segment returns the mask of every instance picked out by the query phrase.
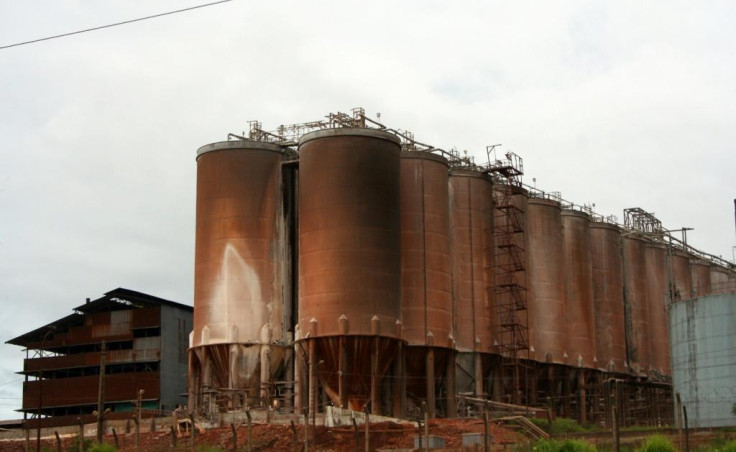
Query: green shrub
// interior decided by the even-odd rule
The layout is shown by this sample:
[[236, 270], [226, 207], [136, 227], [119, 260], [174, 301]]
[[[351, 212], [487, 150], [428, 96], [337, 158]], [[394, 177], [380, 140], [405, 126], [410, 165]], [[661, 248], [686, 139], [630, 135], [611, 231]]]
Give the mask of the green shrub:
[[[574, 419], [558, 417], [552, 423], [552, 427], [551, 434], [568, 433], [580, 433], [592, 431], [601, 429], [595, 425], [582, 425], [575, 420]], [[548, 427], [549, 424], [547, 420], [542, 418], [532, 418], [531, 421], [540, 428], [548, 432], [550, 431]]]
[[641, 447], [636, 449], [636, 452], [677, 452], [675, 448], [671, 442], [665, 437], [661, 435], [652, 435], [645, 440]]
[[551, 440], [541, 440], [535, 443], [531, 449], [535, 452], [596, 452], [596, 448], [591, 444], [581, 440], [574, 440], [570, 439], [563, 441], [558, 441], [549, 439]]
[[720, 449], [721, 452], [736, 452], [736, 440], [732, 440], [723, 445]]

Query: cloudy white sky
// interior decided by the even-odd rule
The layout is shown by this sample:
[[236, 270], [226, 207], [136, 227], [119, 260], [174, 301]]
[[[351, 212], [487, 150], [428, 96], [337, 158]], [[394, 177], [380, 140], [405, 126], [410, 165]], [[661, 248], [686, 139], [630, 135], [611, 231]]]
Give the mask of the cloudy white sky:
[[[736, 3], [677, 1], [558, 2], [440, 1], [304, 1], [237, 1], [120, 27], [0, 51], [0, 303], [3, 309], [0, 341], [0, 419], [17, 417], [21, 394], [22, 350], [4, 341], [68, 314], [74, 306], [120, 286], [192, 304], [193, 279], [196, 148], [247, 128], [246, 121], [259, 118], [267, 128], [321, 118], [326, 113], [362, 106], [392, 127], [413, 130], [417, 139], [440, 147], [466, 149], [481, 159], [486, 145], [499, 143], [523, 156], [528, 181], [578, 203], [595, 203], [598, 213], [619, 215], [626, 206], [654, 211], [667, 228], [694, 227], [688, 242], [706, 251], [731, 259], [734, 242], [736, 75]], [[0, 46], [202, 4], [193, 0], [124, 1], [0, 0]]]

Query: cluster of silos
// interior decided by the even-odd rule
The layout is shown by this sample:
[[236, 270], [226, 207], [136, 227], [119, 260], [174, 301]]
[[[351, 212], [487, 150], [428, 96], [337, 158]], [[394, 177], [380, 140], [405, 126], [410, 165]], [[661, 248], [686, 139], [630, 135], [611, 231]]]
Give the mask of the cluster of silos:
[[[513, 219], [497, 204], [507, 187], [478, 167], [460, 166], [435, 153], [401, 149], [399, 138], [389, 132], [364, 128], [333, 128], [307, 133], [298, 142], [298, 166], [284, 158], [290, 151], [276, 144], [245, 140], [214, 143], [198, 150], [197, 215], [195, 270], [195, 317], [190, 350], [190, 403], [194, 409], [232, 409], [271, 402], [276, 382], [284, 382], [284, 402], [313, 413], [325, 405], [403, 416], [424, 402], [430, 415], [456, 416], [457, 393], [506, 401], [539, 402], [538, 395], [562, 399], [584, 388], [590, 376], [606, 373], [665, 381], [670, 372], [666, 304], [706, 293], [729, 282], [733, 272], [711, 264], [655, 236], [594, 219], [586, 212], [562, 205], [559, 200], [513, 186], [511, 201], [515, 208]], [[501, 313], [515, 302], [498, 290], [508, 272], [515, 272], [517, 290], [526, 290], [523, 318], [515, 319], [523, 331], [526, 351], [518, 356], [530, 370], [521, 388], [510, 385], [510, 375], [499, 370], [500, 356], [509, 341]], [[521, 254], [507, 254], [510, 239]], [[505, 223], [507, 236], [498, 235]]]

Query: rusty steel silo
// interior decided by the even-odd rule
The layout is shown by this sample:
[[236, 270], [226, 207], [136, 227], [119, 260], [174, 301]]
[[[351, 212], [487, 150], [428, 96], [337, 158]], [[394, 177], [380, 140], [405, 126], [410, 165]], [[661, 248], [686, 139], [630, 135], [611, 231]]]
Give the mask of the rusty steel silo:
[[699, 297], [707, 295], [711, 293], [710, 270], [710, 263], [704, 260], [696, 258], [692, 258], [690, 261], [691, 276], [692, 288], [694, 297]]
[[[401, 219], [401, 315], [403, 327], [403, 338], [407, 341], [406, 359], [407, 396], [417, 405], [426, 399], [429, 412], [433, 417], [436, 410], [437, 391], [441, 385], [445, 392], [439, 397], [450, 417], [455, 417], [455, 384], [454, 341], [452, 335], [452, 293], [448, 180], [448, 162], [444, 157], [426, 152], [406, 151], [401, 153], [400, 197]], [[441, 379], [446, 384], [440, 385]]]
[[689, 254], [670, 247], [668, 255], [671, 275], [670, 288], [671, 293], [670, 296], [673, 302], [692, 298], [692, 277], [689, 262]]
[[593, 282], [593, 293], [595, 309], [596, 341], [596, 350], [599, 367], [609, 372], [623, 373], [627, 371], [626, 366], [627, 359], [626, 352], [625, 317], [623, 295], [623, 267], [621, 251], [621, 232], [619, 227], [613, 224], [602, 222], [592, 222], [590, 226], [592, 270]]
[[528, 241], [527, 262], [528, 305], [530, 357], [538, 361], [561, 364], [568, 364], [568, 328], [567, 321], [563, 246], [560, 203], [553, 200], [533, 197], [529, 199], [526, 215]]
[[666, 262], [667, 246], [660, 242], [646, 242], [645, 248], [646, 283], [649, 319], [649, 338], [651, 365], [647, 370], [652, 370], [656, 376], [670, 375], [670, 353], [666, 311], [667, 289], [668, 284], [667, 279]]
[[479, 395], [484, 393], [483, 383], [490, 368], [489, 354], [493, 352], [493, 260], [494, 256], [493, 233], [493, 186], [489, 176], [476, 170], [456, 168], [450, 170], [449, 183], [449, 202], [451, 233], [452, 278], [454, 337], [457, 349], [458, 381], [458, 392], [468, 391]]
[[622, 250], [624, 275], [624, 298], [626, 318], [627, 361], [630, 368], [635, 374], [643, 374], [648, 370], [651, 363], [649, 345], [650, 338], [646, 272], [645, 255], [645, 241], [637, 232], [629, 231], [622, 234], [623, 240]]
[[[282, 194], [282, 148], [272, 144], [245, 140], [213, 143], [200, 148], [197, 153], [197, 183], [194, 322], [190, 343], [190, 404], [193, 409], [215, 403], [214, 399], [227, 405], [218, 408], [236, 409], [247, 403], [252, 405], [265, 402], [271, 380], [283, 372], [291, 349], [291, 339], [287, 331], [291, 325], [291, 313], [289, 264], [291, 257], [286, 237], [288, 225]], [[223, 390], [227, 391], [228, 396], [215, 395]]]
[[[297, 371], [299, 394], [298, 407], [308, 400], [311, 414], [317, 411], [318, 382], [335, 405], [358, 410], [369, 404], [372, 413], [381, 414], [388, 409], [380, 405], [389, 390], [396, 399], [399, 391], [390, 387], [391, 379], [385, 379], [399, 352], [401, 336], [401, 240], [400, 217], [400, 147], [398, 137], [386, 132], [360, 128], [338, 128], [314, 131], [303, 136], [299, 142], [300, 165], [299, 172], [299, 319], [297, 337], [300, 360]], [[304, 381], [308, 382], [308, 391], [304, 393]]]
[[591, 241], [589, 229], [590, 217], [585, 212], [565, 208], [561, 213], [563, 236], [567, 323], [568, 327], [568, 346], [567, 350], [573, 364], [579, 367], [597, 368], [597, 361], [595, 331], [595, 312], [594, 308], [591, 251]]

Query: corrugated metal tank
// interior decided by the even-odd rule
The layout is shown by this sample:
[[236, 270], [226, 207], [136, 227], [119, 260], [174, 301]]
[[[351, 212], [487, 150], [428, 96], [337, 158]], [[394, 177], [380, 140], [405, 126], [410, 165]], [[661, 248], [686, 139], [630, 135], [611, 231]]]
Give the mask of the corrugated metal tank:
[[493, 282], [492, 273], [494, 252], [493, 241], [493, 214], [492, 183], [488, 176], [477, 171], [461, 169], [451, 169], [449, 180], [449, 195], [450, 205], [454, 311], [454, 336], [458, 350], [491, 353], [493, 345], [493, 334], [492, 329], [495, 324], [493, 309]]
[[595, 332], [595, 314], [593, 296], [593, 287], [591, 253], [591, 240], [589, 231], [590, 217], [583, 212], [566, 209], [561, 212], [563, 236], [567, 323], [568, 327], [568, 353], [573, 364], [583, 367], [596, 368], [597, 363]]
[[610, 371], [626, 372], [626, 348], [625, 319], [623, 295], [623, 267], [621, 251], [621, 240], [620, 229], [616, 225], [600, 222], [592, 222], [590, 226], [593, 287], [593, 294], [595, 309], [596, 341], [596, 349], [599, 365], [603, 369]]
[[647, 276], [645, 260], [645, 241], [633, 232], [627, 232], [623, 239], [624, 298], [626, 317], [626, 328], [627, 358], [629, 367], [636, 373], [645, 373], [650, 367], [651, 363], [649, 345], [650, 340], [647, 289]]
[[311, 337], [340, 334], [338, 319], [344, 314], [347, 318], [349, 335], [372, 334], [372, 319], [376, 316], [380, 324], [380, 336], [395, 337], [395, 322], [400, 319], [401, 255], [399, 192], [400, 152], [399, 140], [394, 135], [377, 130], [344, 128], [315, 131], [302, 136], [299, 145], [300, 160], [299, 203], [299, 324], [302, 337], [312, 331]]
[[683, 405], [687, 406], [689, 426], [698, 428], [734, 426], [734, 417], [732, 410], [734, 399], [734, 377], [736, 370], [736, 293], [705, 296], [673, 304], [670, 310], [669, 318], [672, 340], [673, 392], [680, 394]]
[[401, 152], [401, 301], [404, 338], [410, 345], [433, 345], [443, 347], [452, 347], [452, 294], [448, 181], [448, 164], [446, 158], [426, 152]]
[[[401, 326], [400, 144], [397, 137], [387, 132], [358, 128], [316, 130], [305, 135], [299, 141], [300, 166], [299, 173], [299, 320], [297, 339], [309, 357], [305, 365], [317, 375], [325, 392], [337, 406], [360, 410], [370, 401], [372, 413], [381, 414], [383, 380], [397, 355]], [[316, 379], [310, 378], [310, 408], [317, 409]]]
[[669, 254], [670, 260], [670, 266], [672, 274], [672, 297], [674, 302], [684, 299], [688, 299], [692, 297], [692, 278], [689, 263], [689, 255], [680, 251], [671, 249]]
[[[261, 348], [255, 345], [279, 344], [288, 345], [287, 331], [291, 316], [290, 303], [284, 300], [290, 284], [286, 277], [289, 255], [286, 243], [281, 190], [281, 174], [282, 150], [277, 145], [252, 141], [229, 141], [210, 144], [198, 149], [197, 169], [196, 243], [195, 266], [194, 323], [191, 345], [203, 368], [202, 383], [215, 387], [244, 388], [259, 387]], [[271, 369], [275, 370], [285, 357], [287, 350], [271, 349]]]
[[[404, 337], [409, 346], [406, 351], [407, 396], [415, 403], [426, 399], [428, 411], [433, 415], [436, 411], [437, 387], [436, 383], [449, 371], [455, 373], [455, 365], [450, 360], [454, 342], [452, 335], [452, 296], [448, 175], [448, 162], [444, 157], [426, 152], [407, 151], [401, 153], [401, 250], [402, 270], [401, 300]], [[440, 402], [447, 400], [443, 393], [439, 395]], [[454, 396], [455, 387], [446, 389]]]
[[694, 296], [704, 296], [711, 293], [710, 270], [710, 266], [708, 262], [701, 259], [691, 259], [690, 262], [692, 288]]
[[670, 375], [670, 353], [666, 311], [667, 283], [666, 259], [667, 251], [666, 244], [655, 242], [648, 242], [645, 246], [645, 257], [649, 322], [649, 339], [651, 362], [650, 370], [660, 375]]
[[568, 331], [565, 292], [564, 257], [562, 238], [561, 215], [560, 203], [549, 199], [529, 198], [527, 210], [527, 232], [528, 238], [527, 263], [529, 334], [530, 349], [534, 347], [534, 352], [529, 354], [533, 359], [544, 362], [567, 363]]

